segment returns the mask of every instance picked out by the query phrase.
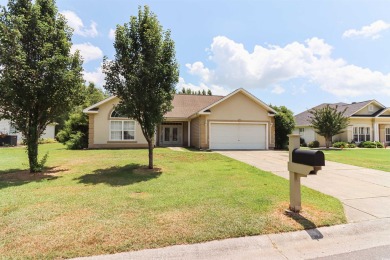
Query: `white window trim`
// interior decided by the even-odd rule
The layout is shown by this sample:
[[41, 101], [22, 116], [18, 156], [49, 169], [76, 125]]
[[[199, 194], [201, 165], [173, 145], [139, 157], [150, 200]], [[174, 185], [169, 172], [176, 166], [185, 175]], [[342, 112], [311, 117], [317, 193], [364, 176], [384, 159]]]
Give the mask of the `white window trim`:
[[[109, 122], [109, 141], [124, 142], [132, 142], [136, 141], [136, 121], [131, 119], [110, 119]], [[114, 121], [118, 121], [122, 122], [122, 129], [121, 131], [122, 135], [122, 139], [120, 140], [116, 139], [112, 139], [111, 136], [111, 131], [112, 133], [111, 126], [111, 122], [113, 122]], [[134, 139], [123, 139], [124, 137], [124, 132], [123, 128], [125, 120], [126, 121], [130, 121], [134, 122]]]
[[385, 140], [383, 141], [388, 142], [390, 141], [387, 141], [387, 137], [388, 135], [390, 140], [390, 127], [386, 127], [385, 130]]
[[[373, 139], [372, 132], [372, 127], [368, 125], [356, 125], [352, 127], [352, 140], [354, 141], [358, 143], [363, 142], [365, 141], [360, 140], [360, 135], [361, 135], [359, 131], [361, 127], [362, 128], [369, 128], [369, 134], [370, 138], [369, 139], [371, 140], [364, 140], [367, 141], [371, 141]], [[354, 131], [355, 128], [357, 128], [357, 130], [358, 140], [356, 141], [354, 139], [355, 132]], [[365, 137], [367, 137], [367, 133], [363, 135], [365, 135]]]

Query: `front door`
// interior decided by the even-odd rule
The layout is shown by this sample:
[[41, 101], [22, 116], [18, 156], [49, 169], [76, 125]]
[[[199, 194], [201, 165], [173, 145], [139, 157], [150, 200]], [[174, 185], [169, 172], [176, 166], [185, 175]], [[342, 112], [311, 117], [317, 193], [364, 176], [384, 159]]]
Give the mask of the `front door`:
[[175, 145], [177, 146], [182, 145], [182, 126], [180, 125], [163, 125], [162, 128], [162, 143], [164, 146]]

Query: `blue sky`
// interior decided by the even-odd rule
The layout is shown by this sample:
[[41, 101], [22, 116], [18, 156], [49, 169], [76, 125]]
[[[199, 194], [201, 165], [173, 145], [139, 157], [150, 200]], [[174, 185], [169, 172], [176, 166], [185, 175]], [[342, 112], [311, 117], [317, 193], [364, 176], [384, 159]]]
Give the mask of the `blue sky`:
[[[138, 6], [148, 5], [157, 16], [164, 29], [170, 29], [176, 45], [176, 57], [180, 66], [180, 81], [177, 88], [188, 87], [195, 89], [211, 89], [214, 94], [226, 94], [238, 88], [244, 88], [266, 103], [276, 105], [284, 105], [297, 113], [324, 102], [349, 102], [375, 99], [386, 106], [390, 106], [390, 19], [388, 13], [390, 9], [390, 1], [259, 1], [211, 1], [200, 0], [196, 1], [172, 0], [168, 1], [90, 0], [57, 0], [58, 10], [68, 18], [69, 23], [75, 30], [73, 38], [74, 48], [80, 49], [84, 58], [85, 80], [94, 82], [99, 86], [104, 85], [104, 77], [100, 68], [103, 55], [113, 58], [115, 53], [112, 34], [117, 24], [128, 22], [131, 15], [136, 15]], [[0, 4], [4, 5], [6, 1], [0, 0]]]

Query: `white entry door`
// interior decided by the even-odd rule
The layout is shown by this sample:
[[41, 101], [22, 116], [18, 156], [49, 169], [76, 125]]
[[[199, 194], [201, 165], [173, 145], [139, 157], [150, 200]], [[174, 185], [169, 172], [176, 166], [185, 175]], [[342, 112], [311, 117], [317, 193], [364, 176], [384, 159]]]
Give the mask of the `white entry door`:
[[266, 138], [266, 124], [236, 123], [211, 123], [210, 128], [210, 149], [267, 149]]
[[173, 145], [182, 145], [182, 126], [180, 125], [163, 125], [162, 128], [162, 144], [166, 146]]

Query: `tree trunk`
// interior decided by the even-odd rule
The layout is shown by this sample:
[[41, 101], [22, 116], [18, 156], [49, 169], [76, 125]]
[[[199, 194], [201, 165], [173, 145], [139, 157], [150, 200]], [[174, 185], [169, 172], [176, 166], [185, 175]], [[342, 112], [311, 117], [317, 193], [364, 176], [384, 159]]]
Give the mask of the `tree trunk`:
[[153, 148], [154, 150], [153, 144], [153, 140], [151, 139], [146, 140], [148, 141], [149, 158], [149, 164], [148, 168], [151, 169], [153, 169]]
[[326, 148], [329, 148], [331, 144], [332, 140], [332, 137], [327, 137], [325, 138], [326, 142]]
[[39, 136], [37, 132], [36, 127], [29, 127], [28, 135], [24, 138], [26, 138], [27, 149], [29, 164], [30, 173], [35, 173], [39, 171], [40, 170], [38, 166], [38, 142]]

